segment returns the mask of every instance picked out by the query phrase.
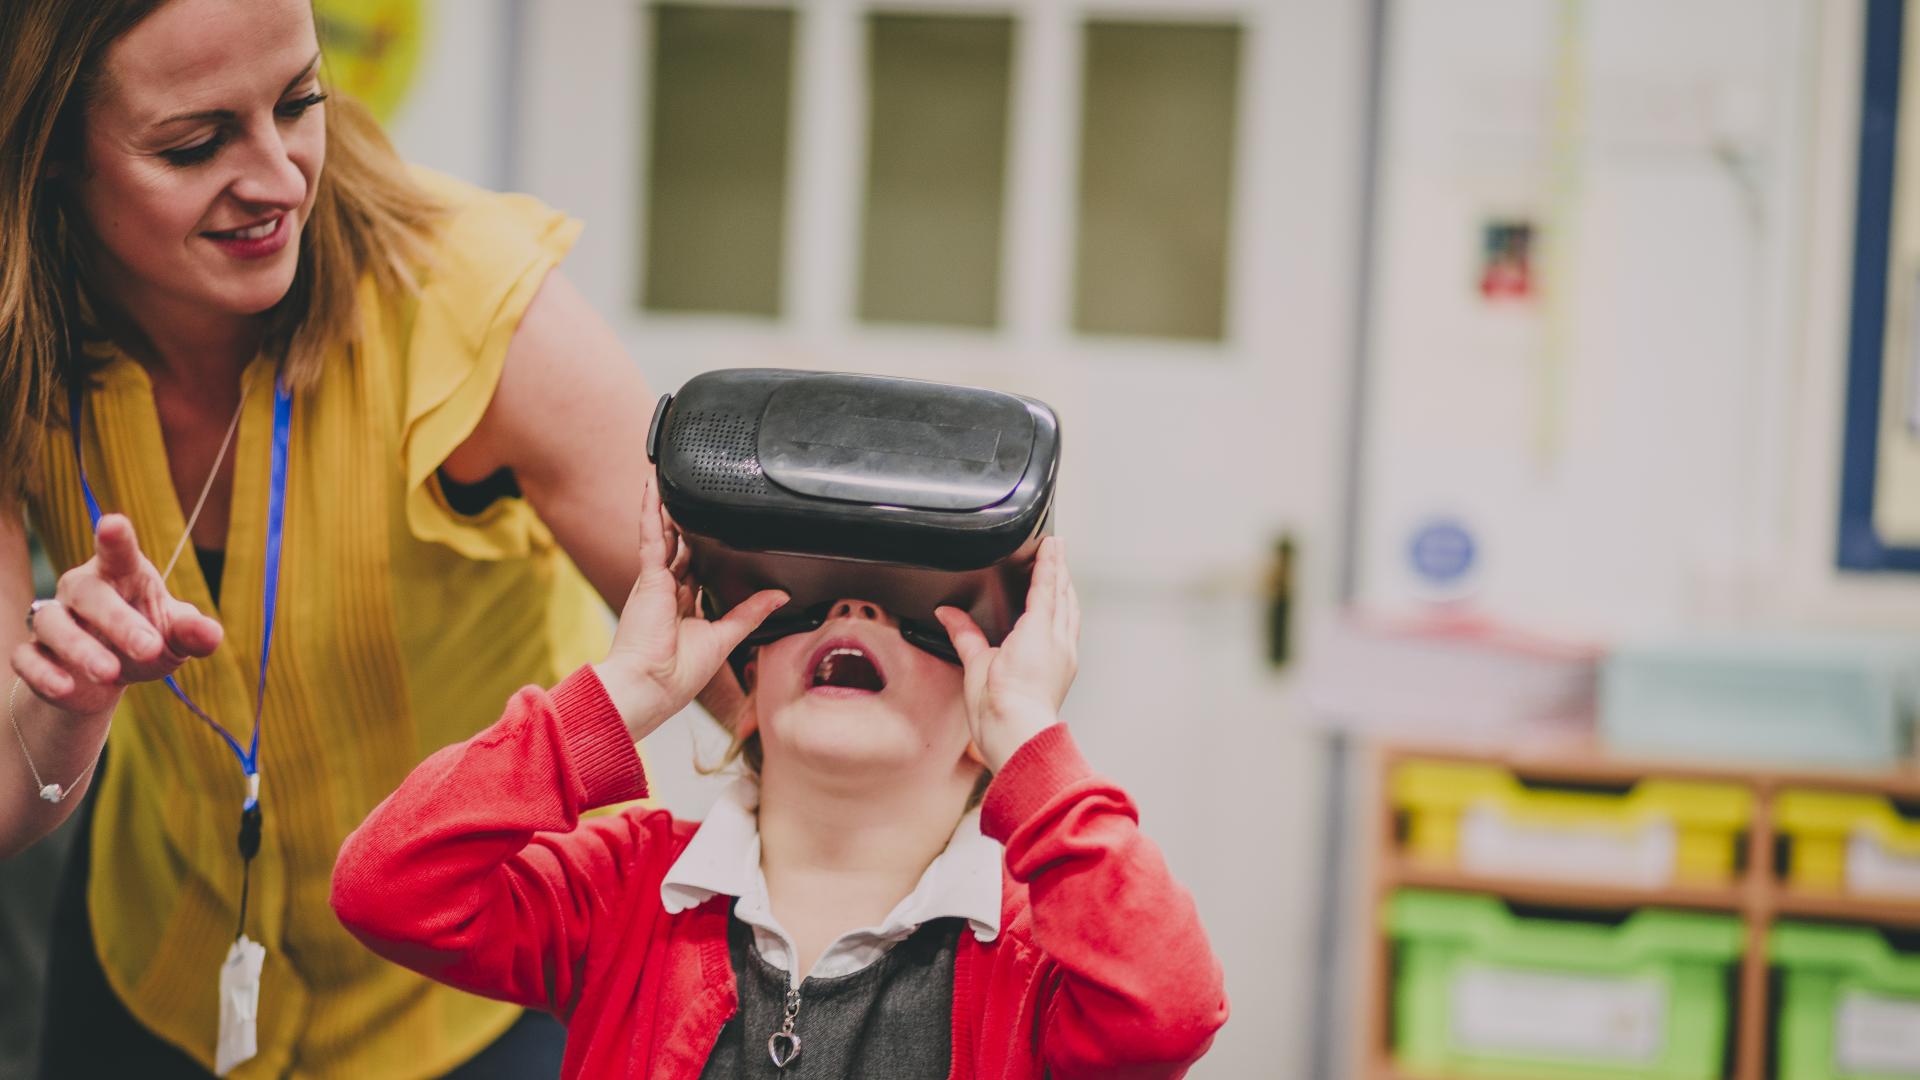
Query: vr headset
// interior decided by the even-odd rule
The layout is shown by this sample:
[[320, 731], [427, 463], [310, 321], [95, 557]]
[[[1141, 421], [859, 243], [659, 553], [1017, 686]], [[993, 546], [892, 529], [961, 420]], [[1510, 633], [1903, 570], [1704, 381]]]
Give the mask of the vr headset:
[[792, 596], [729, 659], [739, 677], [755, 646], [822, 626], [835, 600], [870, 600], [896, 617], [907, 642], [956, 663], [951, 642], [931, 613], [943, 604], [967, 611], [994, 645], [1003, 640], [1022, 611], [1037, 547], [1050, 530], [1061, 435], [1056, 414], [1038, 400], [987, 390], [889, 377], [766, 369], [730, 369], [701, 374], [657, 403], [647, 442], [664, 503], [690, 548], [690, 566], [707, 618], [717, 618], [760, 589], [781, 588]]

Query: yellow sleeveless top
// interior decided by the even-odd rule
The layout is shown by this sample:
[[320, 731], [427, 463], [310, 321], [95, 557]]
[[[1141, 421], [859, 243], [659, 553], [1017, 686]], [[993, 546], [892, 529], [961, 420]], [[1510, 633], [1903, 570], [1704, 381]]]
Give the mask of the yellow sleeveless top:
[[[579, 225], [526, 196], [496, 195], [420, 170], [415, 177], [452, 209], [417, 296], [387, 297], [361, 282], [361, 337], [327, 361], [318, 387], [295, 394], [279, 596], [260, 747], [264, 841], [252, 868], [247, 933], [267, 947], [259, 1006], [259, 1055], [230, 1074], [236, 1077], [428, 1077], [441, 1075], [500, 1036], [520, 1010], [442, 987], [375, 958], [344, 931], [329, 908], [329, 878], [341, 840], [425, 756], [492, 723], [517, 687], [550, 683], [605, 652], [608, 624], [603, 604], [523, 499], [503, 499], [473, 519], [452, 512], [437, 486], [436, 469], [476, 426], [495, 389], [510, 338], [540, 283], [577, 237]], [[111, 984], [141, 1023], [211, 1067], [216, 1037], [218, 969], [234, 934], [242, 871], [234, 842], [245, 785], [233, 753], [158, 682], [131, 687], [115, 719], [94, 824], [89, 901], [98, 953]], [[219, 614], [227, 635], [214, 657], [188, 663], [177, 677], [188, 694], [246, 744], [258, 671], [274, 370], [264, 357], [253, 366], [233, 453], [236, 465]], [[146, 555], [161, 567], [185, 528], [145, 369], [117, 355], [86, 398], [83, 448], [89, 480], [104, 510], [129, 514]], [[32, 523], [62, 571], [91, 556], [91, 534], [67, 431], [49, 428], [29, 500]], [[174, 594], [209, 612], [216, 610], [195, 558], [182, 558], [168, 583]]]

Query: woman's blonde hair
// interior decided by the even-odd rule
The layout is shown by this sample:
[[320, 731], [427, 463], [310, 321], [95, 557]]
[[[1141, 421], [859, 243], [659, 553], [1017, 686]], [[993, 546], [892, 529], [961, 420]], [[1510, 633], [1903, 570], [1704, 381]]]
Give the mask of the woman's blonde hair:
[[[80, 346], [99, 338], [136, 350], [145, 344], [138, 330], [93, 283], [91, 234], [65, 182], [83, 172], [85, 111], [100, 92], [106, 51], [166, 0], [6, 0], [0, 7], [0, 199], [0, 419], [0, 501], [22, 494], [57, 398], [94, 364]], [[370, 271], [384, 294], [409, 291], [427, 257], [440, 207], [411, 177], [369, 111], [335, 90], [325, 106], [327, 156], [303, 236], [295, 278], [286, 295], [266, 314], [265, 350], [280, 358], [293, 386], [312, 386], [328, 351], [353, 336], [357, 328], [356, 292], [360, 278]]]

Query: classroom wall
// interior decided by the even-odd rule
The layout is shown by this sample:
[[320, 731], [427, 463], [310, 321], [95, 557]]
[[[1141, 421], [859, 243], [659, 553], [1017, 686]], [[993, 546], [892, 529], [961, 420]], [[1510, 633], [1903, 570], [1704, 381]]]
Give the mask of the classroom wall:
[[507, 149], [510, 115], [502, 110], [512, 75], [507, 38], [511, 9], [521, 0], [430, 0], [424, 4], [424, 46], [412, 85], [385, 126], [405, 159], [489, 187], [506, 187], [502, 155]]
[[[1860, 3], [1792, 0], [1540, 4], [1514, 0], [1475, 0], [1451, 5], [1395, 4], [1365, 465], [1362, 471], [1362, 601], [1400, 611], [1456, 602], [1516, 623], [1592, 640], [1734, 624], [1920, 626], [1917, 585], [1896, 575], [1843, 575], [1833, 569], [1859, 91]], [[1540, 296], [1524, 303], [1488, 302], [1473, 288], [1484, 222], [1504, 217], [1538, 223]], [[1426, 523], [1459, 522], [1476, 540], [1477, 565], [1464, 581], [1437, 583], [1416, 572], [1410, 544]]]
[[[1520, 0], [1474, 0], [1452, 5], [1397, 4], [1390, 36], [1389, 83], [1364, 495], [1361, 597], [1369, 605], [1403, 607], [1456, 598], [1504, 618], [1584, 637], [1661, 626], [1754, 600], [1748, 587], [1776, 546], [1782, 485], [1783, 263], [1796, 238], [1794, 115], [1804, 83], [1805, 45], [1792, 31], [1797, 2], [1539, 4]], [[1486, 300], [1477, 287], [1484, 227], [1497, 219], [1533, 223], [1535, 295], [1521, 300]], [[1417, 574], [1408, 548], [1421, 527], [1435, 520], [1455, 521], [1475, 539], [1476, 563], [1465, 581], [1434, 585]]]

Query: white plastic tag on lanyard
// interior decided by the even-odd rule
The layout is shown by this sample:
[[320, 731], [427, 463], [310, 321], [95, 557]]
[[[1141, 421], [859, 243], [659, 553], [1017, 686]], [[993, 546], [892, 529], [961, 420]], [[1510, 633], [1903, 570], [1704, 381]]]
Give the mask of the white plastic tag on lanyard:
[[219, 996], [220, 1010], [215, 1073], [223, 1076], [237, 1066], [254, 1057], [257, 1052], [256, 1024], [261, 973], [265, 954], [264, 946], [242, 935], [231, 947], [221, 967]]

